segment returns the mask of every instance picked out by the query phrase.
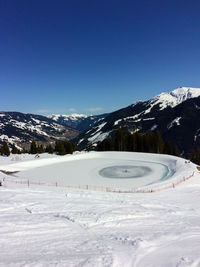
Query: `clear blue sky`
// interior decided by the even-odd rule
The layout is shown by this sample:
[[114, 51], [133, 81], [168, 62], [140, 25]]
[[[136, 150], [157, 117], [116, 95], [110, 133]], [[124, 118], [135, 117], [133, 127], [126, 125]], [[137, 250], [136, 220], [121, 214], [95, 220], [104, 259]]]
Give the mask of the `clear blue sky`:
[[16, 111], [45, 114], [50, 113], [76, 113], [96, 114], [113, 111], [139, 100], [149, 99], [162, 91], [169, 91], [180, 86], [200, 87], [200, 1], [190, 0], [120, 0], [88, 0], [0, 0], [0, 75], [1, 111]]

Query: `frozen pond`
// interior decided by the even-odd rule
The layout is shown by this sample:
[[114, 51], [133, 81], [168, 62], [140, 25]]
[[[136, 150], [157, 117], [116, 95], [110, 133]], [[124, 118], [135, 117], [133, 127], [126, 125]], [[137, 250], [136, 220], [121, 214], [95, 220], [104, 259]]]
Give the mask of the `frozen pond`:
[[[99, 175], [105, 178], [120, 179], [136, 179], [142, 181], [141, 178], [146, 178], [146, 180], [142, 180], [148, 182], [148, 184], [160, 181], [160, 180], [164, 180], [167, 176], [169, 172], [169, 170], [167, 166], [163, 164], [160, 163], [150, 162], [131, 160], [133, 161], [126, 161], [132, 163], [128, 165], [119, 165], [106, 167], [102, 169], [99, 171]], [[153, 181], [152, 179], [153, 176]]]
[[12, 170], [18, 170], [19, 172], [13, 175], [13, 178], [24, 179], [33, 182], [51, 183], [52, 184], [77, 186], [78, 185], [86, 185], [102, 187], [109, 187], [119, 189], [134, 189], [139, 187], [148, 186], [165, 180], [171, 178], [176, 161], [172, 159], [170, 160], [164, 156], [151, 154], [151, 155], [139, 153], [118, 153], [107, 152], [103, 153], [90, 153], [81, 155], [67, 156], [54, 159], [42, 159], [9, 165]]
[[152, 172], [151, 168], [143, 166], [137, 166], [126, 165], [122, 166], [113, 166], [105, 168], [99, 171], [99, 174], [104, 177], [111, 178], [123, 179], [132, 178], [138, 178], [143, 177], [147, 175]]

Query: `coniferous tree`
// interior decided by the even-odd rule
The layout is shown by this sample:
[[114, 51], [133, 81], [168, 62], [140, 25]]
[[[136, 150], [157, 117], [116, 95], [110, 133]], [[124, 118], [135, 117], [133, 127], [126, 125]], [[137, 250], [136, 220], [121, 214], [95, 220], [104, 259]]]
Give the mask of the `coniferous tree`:
[[180, 154], [178, 148], [178, 146], [176, 144], [173, 149], [173, 155], [175, 156], [179, 156]]
[[143, 152], [143, 142], [142, 135], [138, 133], [136, 133], [136, 147], [137, 145], [136, 151], [139, 152]]
[[155, 153], [156, 149], [155, 138], [154, 133], [151, 131], [150, 131], [145, 135], [147, 136], [148, 148], [148, 152], [153, 153]]
[[149, 145], [147, 135], [146, 134], [142, 136], [142, 145], [143, 143], [142, 148], [143, 149], [142, 152], [147, 152], [145, 153], [149, 152]]
[[30, 152], [30, 154], [37, 154], [38, 153], [37, 148], [37, 146], [35, 141], [34, 139], [31, 143]]
[[46, 150], [45, 151], [50, 154], [53, 154], [54, 150], [52, 146], [51, 145], [50, 143], [46, 148]]
[[123, 151], [123, 133], [121, 129], [118, 129], [117, 131], [116, 129], [114, 143], [114, 147], [116, 151]]
[[86, 151], [88, 152], [92, 151], [93, 147], [92, 143], [89, 141], [86, 146]]
[[42, 154], [40, 153], [44, 153], [44, 149], [42, 143], [41, 145], [37, 147], [37, 153]]
[[26, 149], [24, 147], [20, 153], [24, 154], [29, 153], [31, 152]]
[[130, 151], [137, 151], [137, 137], [136, 137], [138, 133], [137, 132], [133, 134], [132, 137], [132, 150]]
[[8, 145], [6, 141], [3, 141], [1, 148], [1, 155], [9, 156], [10, 155], [10, 151]]
[[133, 133], [133, 134], [127, 131], [123, 131], [119, 128], [115, 133], [114, 137], [111, 139], [112, 138], [107, 138], [102, 141], [103, 142], [98, 143], [97, 150], [100, 151], [112, 151], [110, 150], [119, 151], [126, 151], [145, 152], [165, 154], [176, 155], [178, 156], [179, 154], [177, 146], [173, 147], [172, 146], [170, 142], [168, 141], [164, 143], [162, 138], [160, 132], [152, 133], [154, 132], [150, 131], [147, 133], [137, 133], [139, 132]]
[[134, 148], [134, 134], [128, 133], [127, 136], [127, 151], [135, 151]]
[[200, 165], [200, 148], [195, 151], [193, 151], [191, 156], [190, 157], [191, 161], [195, 163], [196, 164]]
[[56, 141], [54, 151], [57, 152], [59, 151], [59, 143], [60, 142]]
[[61, 155], [65, 155], [66, 153], [66, 151], [63, 143], [60, 143], [58, 154]]
[[55, 147], [55, 153], [56, 151], [58, 155], [65, 155], [66, 153], [65, 147], [63, 142], [58, 142], [57, 140]]
[[159, 131], [156, 131], [155, 137], [156, 141], [155, 144], [156, 142], [156, 151], [154, 152], [159, 153], [161, 154], [162, 152], [163, 154], [164, 144], [163, 140]]
[[173, 155], [173, 149], [171, 144], [168, 140], [164, 145], [163, 153], [165, 154], [172, 155]]
[[66, 141], [64, 143], [64, 147], [67, 155], [68, 154], [72, 154], [74, 150], [74, 147], [72, 143], [68, 141]]
[[11, 153], [14, 154], [19, 154], [20, 153], [19, 149], [16, 148], [15, 144], [12, 144]]
[[97, 149], [99, 151], [113, 151], [114, 149], [114, 143], [112, 139], [111, 138], [107, 138], [105, 139], [101, 142], [98, 144]]

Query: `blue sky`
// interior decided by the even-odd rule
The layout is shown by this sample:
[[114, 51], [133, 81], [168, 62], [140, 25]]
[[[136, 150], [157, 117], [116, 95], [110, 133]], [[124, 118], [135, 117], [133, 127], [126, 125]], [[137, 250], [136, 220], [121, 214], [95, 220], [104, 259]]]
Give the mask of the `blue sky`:
[[180, 86], [200, 87], [200, 2], [193, 0], [140, 0], [136, 1], [102, 0], [97, 1], [77, 0], [39, 0], [30, 1], [24, 0], [0, 0], [0, 75], [1, 111], [18, 111], [29, 113], [49, 114], [54, 113], [73, 113], [98, 114], [113, 111], [139, 100], [149, 99], [162, 91], [169, 91]]

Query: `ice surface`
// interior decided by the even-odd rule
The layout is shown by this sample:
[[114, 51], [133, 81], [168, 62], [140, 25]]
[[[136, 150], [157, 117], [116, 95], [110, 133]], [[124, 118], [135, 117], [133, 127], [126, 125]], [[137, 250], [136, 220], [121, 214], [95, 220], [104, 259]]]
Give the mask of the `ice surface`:
[[140, 178], [146, 176], [152, 172], [151, 168], [143, 166], [135, 166], [127, 165], [124, 165], [120, 166], [115, 166], [103, 168], [103, 169], [99, 171], [99, 174], [104, 177], [118, 179], [136, 178]]

